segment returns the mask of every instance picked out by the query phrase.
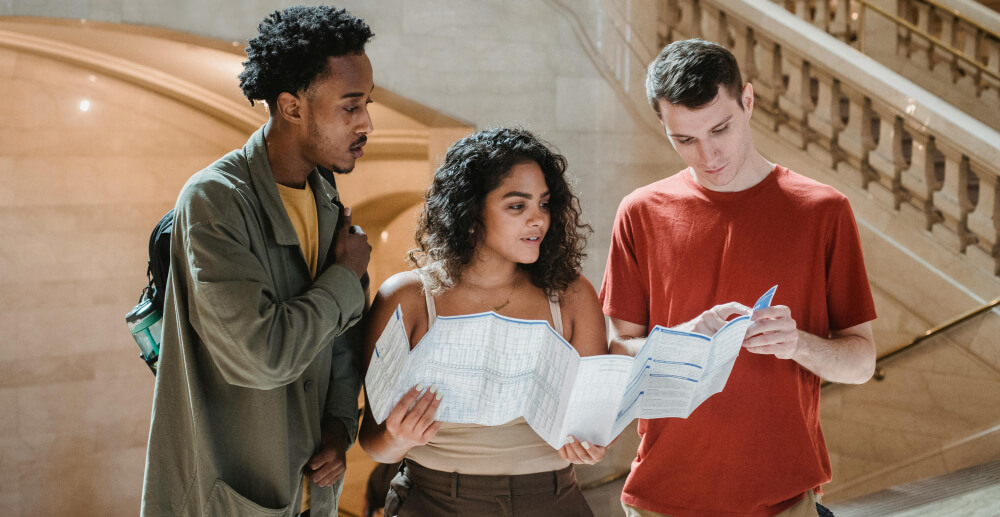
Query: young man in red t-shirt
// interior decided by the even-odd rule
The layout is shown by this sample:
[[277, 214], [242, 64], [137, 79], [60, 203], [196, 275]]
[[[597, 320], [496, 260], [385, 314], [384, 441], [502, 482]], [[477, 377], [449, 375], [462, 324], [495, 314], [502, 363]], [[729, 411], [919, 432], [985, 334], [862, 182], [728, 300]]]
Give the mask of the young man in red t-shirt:
[[617, 214], [601, 299], [614, 331], [611, 350], [635, 356], [653, 326], [675, 326], [712, 335], [732, 316], [748, 313], [748, 304], [773, 285], [779, 285], [772, 307], [757, 311], [725, 389], [705, 402], [686, 419], [639, 420], [641, 443], [621, 499], [628, 516], [816, 516], [819, 487], [831, 479], [831, 469], [819, 421], [819, 378], [845, 383], [863, 383], [871, 377], [876, 363], [871, 324], [875, 314], [855, 221], [846, 198], [836, 190], [766, 160], [753, 146], [750, 123], [754, 102], [752, 85], [743, 83], [735, 57], [722, 46], [695, 39], [668, 44], [647, 70], [647, 95], [675, 149], [689, 168], [635, 191], [624, 199]]

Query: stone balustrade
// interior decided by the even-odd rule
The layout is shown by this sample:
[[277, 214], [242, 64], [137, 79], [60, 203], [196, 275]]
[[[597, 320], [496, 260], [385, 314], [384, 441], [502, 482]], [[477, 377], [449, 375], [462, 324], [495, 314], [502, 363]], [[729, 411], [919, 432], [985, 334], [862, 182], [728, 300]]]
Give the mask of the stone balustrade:
[[665, 0], [661, 15], [661, 32], [667, 40], [695, 37], [721, 42], [733, 50], [756, 94], [755, 121], [801, 147], [883, 203], [907, 214], [949, 249], [964, 254], [976, 264], [1000, 276], [1000, 134], [820, 30], [774, 3], [715, 0]]
[[975, 4], [971, 1], [946, 3], [942, 0], [836, 0], [828, 1], [790, 0], [772, 0], [800, 18], [848, 43], [964, 110], [975, 118], [994, 127], [1000, 127], [1000, 16], [981, 7], [966, 5], [957, 10], [956, 3]]

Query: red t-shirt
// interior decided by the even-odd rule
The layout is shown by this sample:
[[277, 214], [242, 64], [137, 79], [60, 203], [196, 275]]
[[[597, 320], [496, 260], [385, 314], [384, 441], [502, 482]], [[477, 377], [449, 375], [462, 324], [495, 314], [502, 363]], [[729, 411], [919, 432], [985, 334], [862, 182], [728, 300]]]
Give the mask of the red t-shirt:
[[[657, 325], [674, 326], [690, 320], [716, 304], [737, 301], [749, 306], [772, 285], [779, 285], [772, 304], [788, 306], [799, 329], [821, 336], [875, 319], [875, 313], [854, 218], [846, 197], [834, 189], [777, 165], [768, 177], [748, 190], [731, 193], [714, 192], [697, 185], [688, 170], [634, 191], [623, 200], [616, 217], [610, 254], [600, 296], [606, 315], [652, 328]], [[639, 421], [641, 443], [621, 500], [632, 506], [676, 516], [772, 516], [795, 504], [803, 493], [831, 480], [829, 459], [819, 421], [820, 378], [792, 361], [741, 351], [724, 390], [708, 399], [686, 419], [672, 418]]]

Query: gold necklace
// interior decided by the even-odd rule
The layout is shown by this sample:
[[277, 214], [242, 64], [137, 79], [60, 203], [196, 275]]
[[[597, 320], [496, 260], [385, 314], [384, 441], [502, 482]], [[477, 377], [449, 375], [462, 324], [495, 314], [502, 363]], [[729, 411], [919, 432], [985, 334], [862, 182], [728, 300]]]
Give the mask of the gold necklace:
[[[507, 296], [506, 300], [501, 304], [495, 306], [487, 302], [477, 294], [474, 291], [473, 295], [483, 304], [488, 307], [494, 312], [498, 312], [504, 308], [509, 305], [512, 296], [518, 284], [521, 274], [516, 275], [514, 284]], [[475, 289], [479, 289], [478, 287]]]

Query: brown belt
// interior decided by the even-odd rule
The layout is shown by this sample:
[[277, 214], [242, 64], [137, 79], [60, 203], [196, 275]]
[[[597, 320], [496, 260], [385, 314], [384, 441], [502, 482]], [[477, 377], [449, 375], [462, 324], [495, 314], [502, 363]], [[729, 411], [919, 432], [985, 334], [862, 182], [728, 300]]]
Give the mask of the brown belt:
[[414, 485], [447, 493], [454, 497], [462, 495], [488, 495], [492, 496], [503, 495], [513, 496], [549, 493], [558, 494], [576, 484], [575, 472], [572, 465], [556, 471], [507, 476], [501, 475], [478, 475], [443, 472], [427, 468], [407, 458], [403, 463], [404, 475], [411, 480]]

